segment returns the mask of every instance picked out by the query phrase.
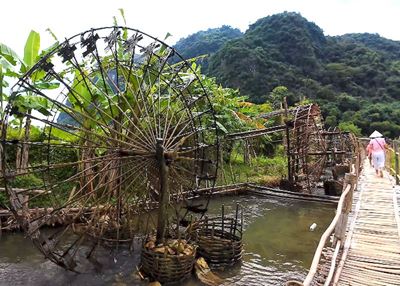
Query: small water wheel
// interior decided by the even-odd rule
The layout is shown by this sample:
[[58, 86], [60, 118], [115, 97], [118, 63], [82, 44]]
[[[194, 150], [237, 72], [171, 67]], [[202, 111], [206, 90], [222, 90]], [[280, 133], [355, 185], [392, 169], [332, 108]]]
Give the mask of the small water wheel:
[[[106, 245], [117, 250], [123, 242], [132, 243], [134, 237], [148, 231], [148, 222], [152, 220], [151, 216], [143, 216], [158, 205], [157, 240], [161, 241], [167, 236], [169, 204], [183, 199], [199, 188], [214, 186], [218, 161], [218, 138], [214, 112], [206, 91], [193, 68], [165, 43], [140, 31], [124, 27], [108, 27], [86, 31], [70, 38], [53, 48], [15, 85], [6, 110], [1, 132], [2, 155], [1, 164], [4, 186], [10, 198], [12, 210], [20, 225], [27, 235], [47, 258], [67, 269], [78, 271], [84, 268], [86, 260], [96, 255], [98, 249]], [[49, 224], [58, 226], [50, 229]]]

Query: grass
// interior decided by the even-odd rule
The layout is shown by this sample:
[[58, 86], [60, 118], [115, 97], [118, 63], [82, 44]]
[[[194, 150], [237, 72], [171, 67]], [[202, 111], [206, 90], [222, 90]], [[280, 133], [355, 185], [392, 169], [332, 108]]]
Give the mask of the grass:
[[275, 186], [279, 185], [281, 178], [287, 175], [287, 158], [283, 155], [284, 151], [282, 147], [278, 148], [273, 157], [268, 157], [260, 155], [256, 157], [252, 157], [248, 163], [245, 162], [243, 153], [239, 153], [236, 148], [231, 154], [229, 163], [224, 163], [223, 169], [219, 173], [219, 177], [217, 183], [218, 185], [227, 184], [247, 182], [257, 183], [262, 185]]

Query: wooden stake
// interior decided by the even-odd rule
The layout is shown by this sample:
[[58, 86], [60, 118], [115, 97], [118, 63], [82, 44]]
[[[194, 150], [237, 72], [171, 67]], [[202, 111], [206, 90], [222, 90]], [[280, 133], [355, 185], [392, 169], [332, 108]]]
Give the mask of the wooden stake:
[[238, 204], [237, 202], [236, 207], [235, 218], [234, 229], [233, 234], [236, 235], [236, 231], [238, 218], [239, 202]]

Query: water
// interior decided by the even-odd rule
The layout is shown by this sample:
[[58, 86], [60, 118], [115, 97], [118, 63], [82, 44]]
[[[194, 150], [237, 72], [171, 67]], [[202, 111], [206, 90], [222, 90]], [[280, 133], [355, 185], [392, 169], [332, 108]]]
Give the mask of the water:
[[[306, 275], [320, 237], [331, 221], [334, 215], [334, 206], [317, 203], [289, 200], [242, 196], [228, 197], [219, 198], [211, 202], [209, 208], [209, 216], [220, 215], [221, 204], [225, 205], [225, 214], [233, 214], [237, 201], [244, 207], [244, 247], [245, 251], [242, 262], [235, 266], [216, 273], [226, 279], [226, 285], [282, 285], [290, 279], [302, 280]], [[139, 262], [139, 254], [121, 251], [123, 255], [118, 255], [115, 261], [113, 253], [104, 253], [95, 271], [89, 273], [79, 274], [69, 272], [44, 259], [42, 254], [36, 250], [30, 241], [24, 238], [21, 233], [5, 234], [0, 239], [0, 285], [97, 285], [111, 285], [115, 286], [132, 285], [148, 285], [140, 281], [136, 273], [136, 267]], [[185, 286], [200, 285], [195, 279], [186, 282]], [[316, 223], [317, 227], [313, 233], [308, 228], [312, 223]]]

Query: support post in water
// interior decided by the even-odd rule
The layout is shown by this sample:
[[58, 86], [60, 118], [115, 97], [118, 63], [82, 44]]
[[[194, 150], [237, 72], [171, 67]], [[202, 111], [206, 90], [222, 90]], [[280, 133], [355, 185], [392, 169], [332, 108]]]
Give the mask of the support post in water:
[[160, 180], [160, 188], [159, 205], [157, 226], [156, 243], [158, 244], [164, 242], [165, 238], [166, 229], [168, 213], [169, 197], [168, 178], [169, 172], [164, 152], [163, 139], [157, 138], [156, 152], [156, 156], [159, 168]]
[[222, 229], [221, 238], [225, 237], [224, 236], [224, 226], [225, 214], [224, 209], [224, 205], [223, 203], [221, 208], [222, 218]]
[[286, 122], [286, 129], [285, 127], [286, 135], [286, 146], [287, 160], [288, 176], [289, 186], [289, 190], [291, 190], [293, 183], [292, 167], [291, 163], [290, 144], [290, 133], [287, 121]]
[[284, 112], [285, 120], [284, 118], [285, 124], [286, 146], [286, 151], [288, 160], [287, 164], [288, 172], [289, 190], [291, 190], [293, 183], [292, 168], [291, 164], [290, 149], [290, 133], [288, 123], [288, 109], [287, 98], [286, 95], [283, 99]]
[[239, 203], [236, 203], [236, 210], [235, 215], [234, 230], [233, 235], [236, 235], [236, 232], [238, 219]]

